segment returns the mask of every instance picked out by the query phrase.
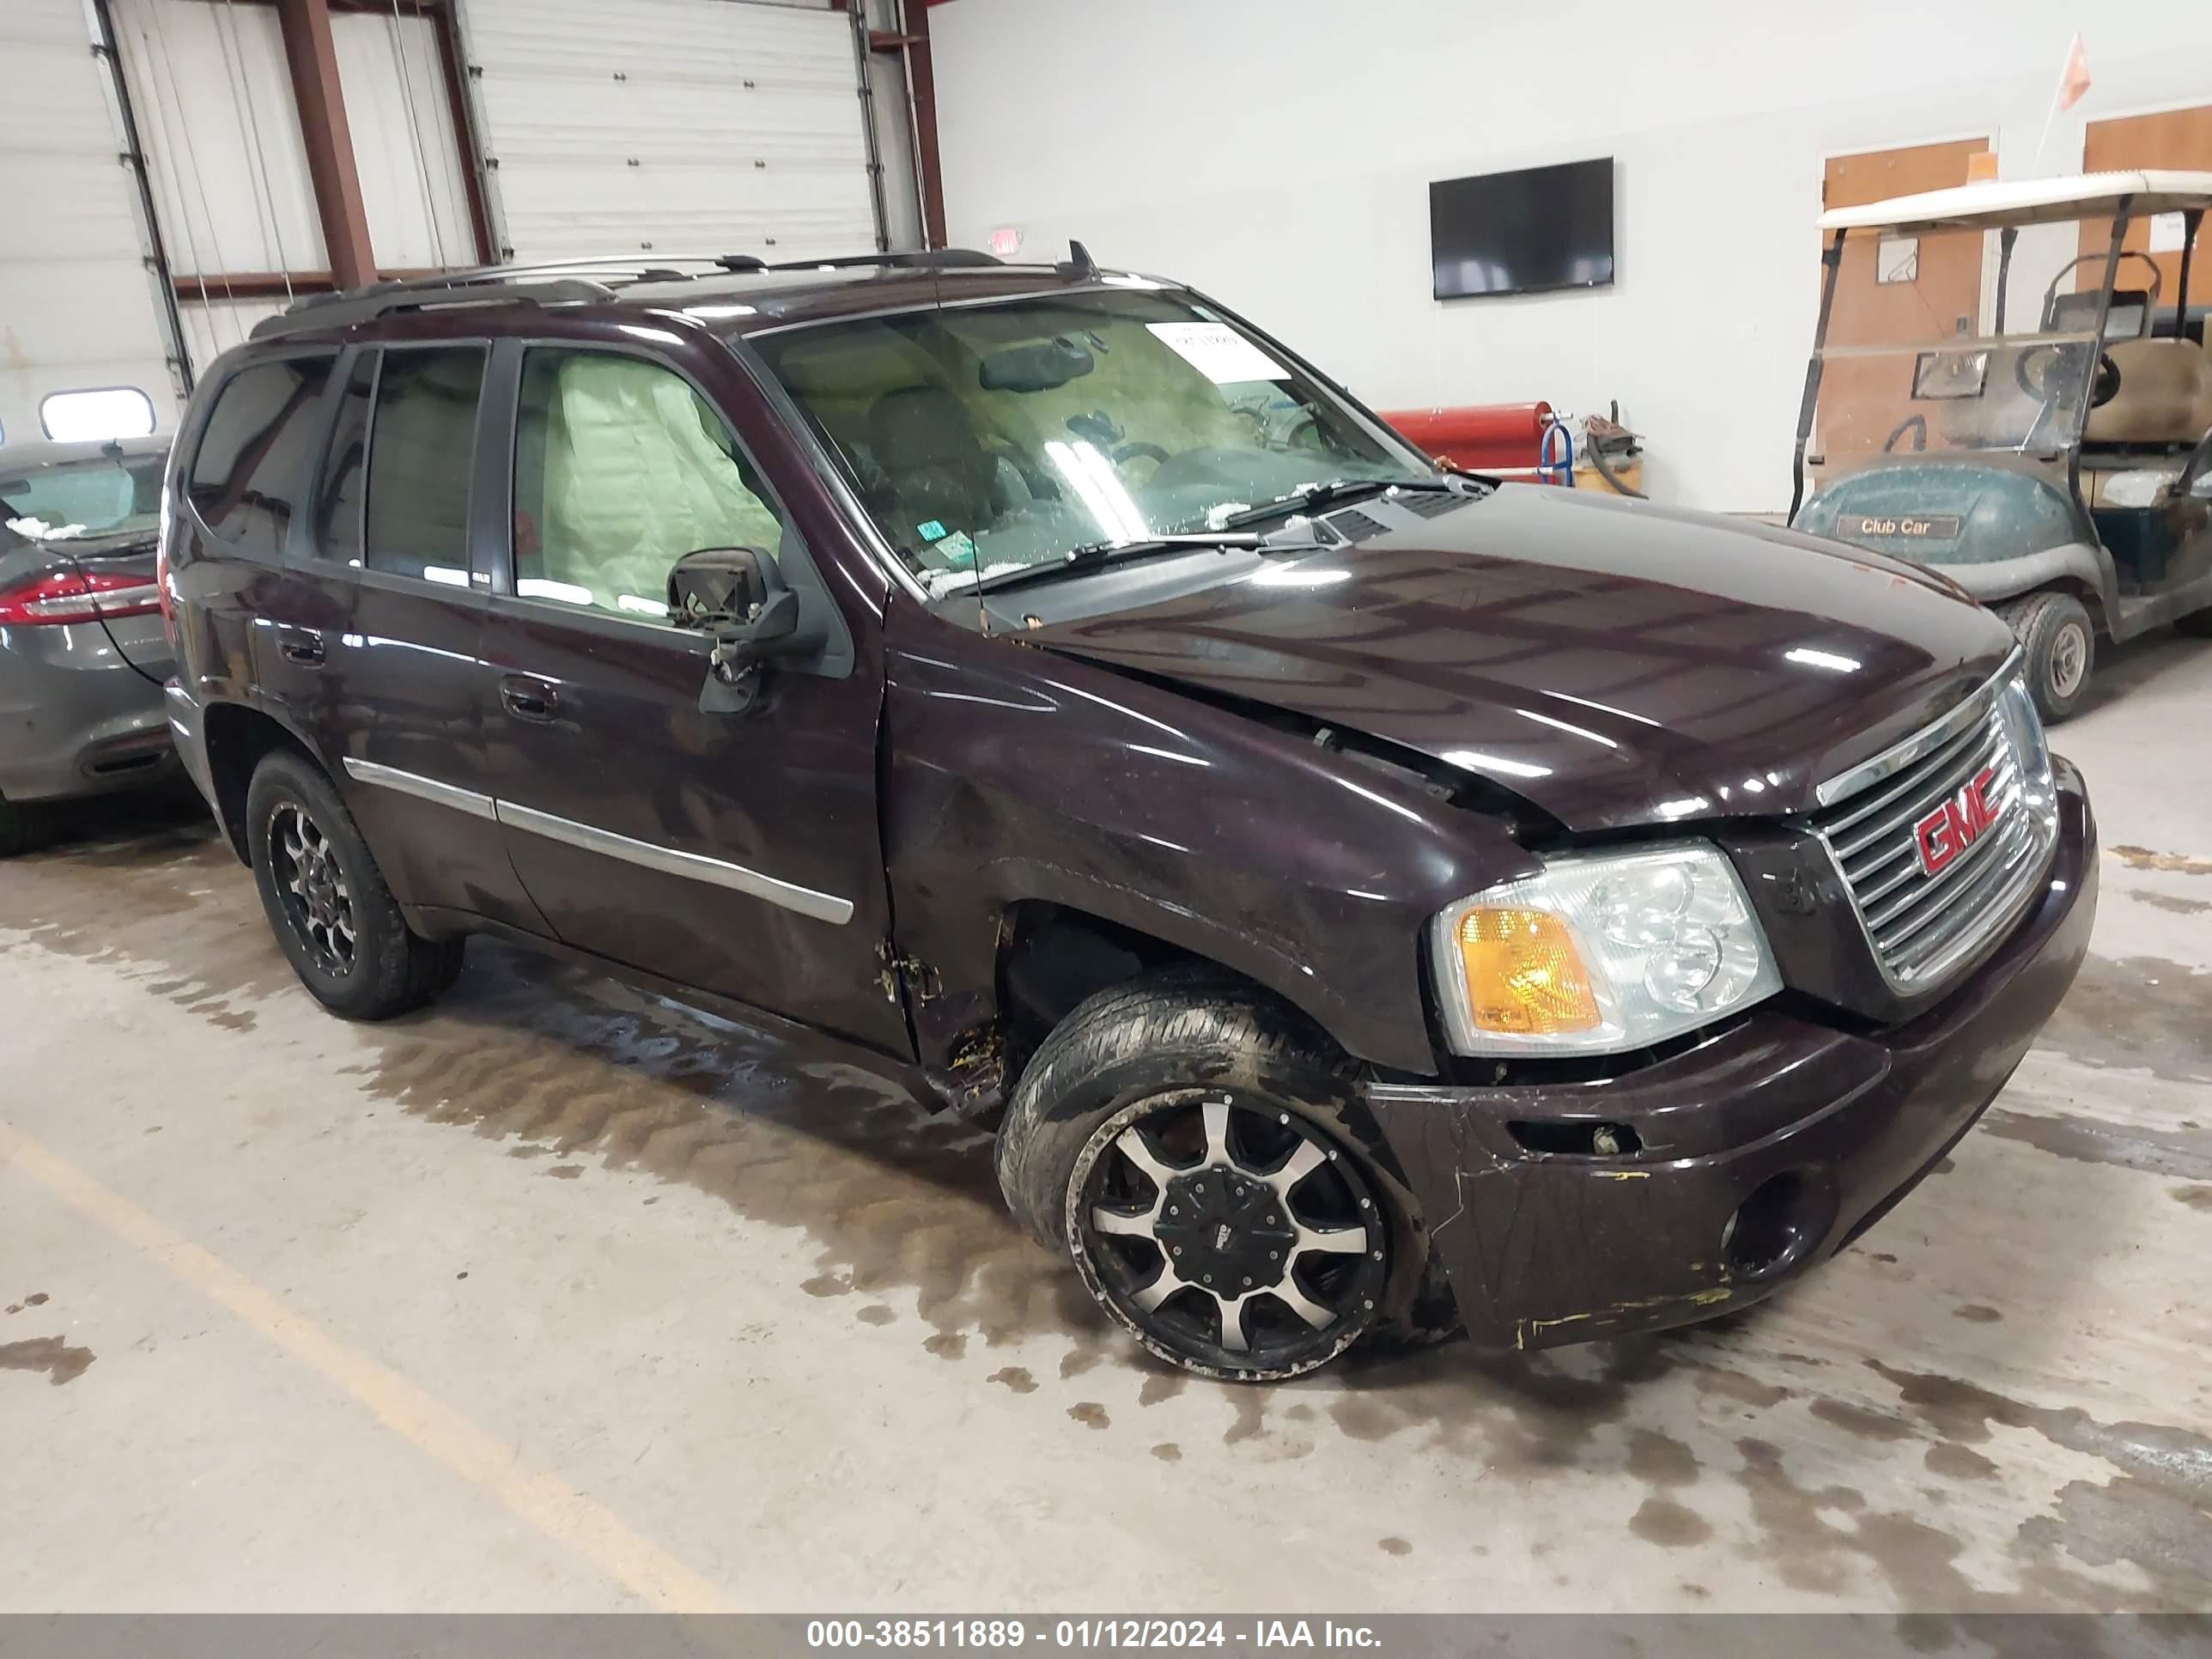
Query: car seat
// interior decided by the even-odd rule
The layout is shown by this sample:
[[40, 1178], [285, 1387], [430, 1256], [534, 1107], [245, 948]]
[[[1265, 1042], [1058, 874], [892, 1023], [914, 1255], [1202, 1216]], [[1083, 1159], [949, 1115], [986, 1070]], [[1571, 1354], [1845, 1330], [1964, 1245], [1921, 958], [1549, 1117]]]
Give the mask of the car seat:
[[889, 498], [887, 517], [901, 538], [933, 520], [948, 532], [973, 532], [994, 522], [1004, 509], [997, 461], [986, 451], [969, 410], [948, 392], [938, 386], [912, 386], [884, 393], [872, 404], [867, 419], [868, 446]]
[[2112, 341], [2104, 349], [2120, 375], [2118, 392], [2090, 413], [2082, 434], [2087, 442], [2136, 445], [2193, 445], [2212, 428], [2212, 356], [2204, 346], [2191, 340], [2160, 337]]

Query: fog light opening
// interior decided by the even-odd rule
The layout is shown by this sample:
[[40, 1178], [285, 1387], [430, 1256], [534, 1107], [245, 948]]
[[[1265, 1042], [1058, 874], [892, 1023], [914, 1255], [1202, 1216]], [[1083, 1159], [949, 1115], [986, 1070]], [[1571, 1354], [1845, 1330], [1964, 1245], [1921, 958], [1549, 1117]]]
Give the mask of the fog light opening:
[[1610, 1157], [1626, 1156], [1642, 1151], [1642, 1141], [1633, 1127], [1625, 1124], [1580, 1121], [1510, 1121], [1507, 1130], [1519, 1144], [1530, 1152], [1552, 1155]]
[[1820, 1205], [1815, 1202], [1802, 1172], [1786, 1171], [1768, 1178], [1752, 1191], [1723, 1229], [1720, 1249], [1729, 1270], [1735, 1277], [1757, 1279], [1780, 1273], [1804, 1256], [1819, 1239]]

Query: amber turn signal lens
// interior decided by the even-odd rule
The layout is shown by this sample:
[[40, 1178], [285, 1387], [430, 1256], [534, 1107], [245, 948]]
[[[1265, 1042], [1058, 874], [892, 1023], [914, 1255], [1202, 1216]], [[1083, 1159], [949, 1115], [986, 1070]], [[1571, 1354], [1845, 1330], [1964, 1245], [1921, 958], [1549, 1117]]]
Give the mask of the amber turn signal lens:
[[1557, 915], [1539, 909], [1479, 907], [1467, 912], [1456, 925], [1455, 939], [1464, 968], [1470, 1016], [1477, 1030], [1517, 1035], [1540, 1035], [1590, 1030], [1603, 1023], [1597, 1002], [1569, 928]]

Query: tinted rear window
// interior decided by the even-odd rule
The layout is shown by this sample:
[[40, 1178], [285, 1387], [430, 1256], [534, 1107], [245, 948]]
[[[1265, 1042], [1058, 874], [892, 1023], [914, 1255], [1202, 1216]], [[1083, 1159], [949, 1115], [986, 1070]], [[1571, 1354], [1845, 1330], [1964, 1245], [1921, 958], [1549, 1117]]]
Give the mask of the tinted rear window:
[[320, 397], [335, 362], [331, 356], [292, 357], [246, 368], [226, 382], [219, 392], [198, 447], [186, 488], [191, 503], [209, 528], [249, 555], [272, 558], [279, 556], [301, 490], [307, 463], [317, 434]]
[[463, 587], [468, 584], [468, 516], [477, 408], [486, 363], [482, 347], [386, 349], [376, 389], [368, 453], [364, 559], [368, 568]]

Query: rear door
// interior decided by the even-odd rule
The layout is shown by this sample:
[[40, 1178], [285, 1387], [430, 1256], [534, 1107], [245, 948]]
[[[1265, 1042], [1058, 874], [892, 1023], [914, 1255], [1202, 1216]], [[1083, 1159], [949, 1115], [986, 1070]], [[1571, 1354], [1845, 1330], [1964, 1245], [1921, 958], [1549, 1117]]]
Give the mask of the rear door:
[[[872, 665], [856, 662], [848, 632], [775, 488], [697, 386], [668, 360], [623, 349], [532, 345], [512, 365], [514, 477], [509, 558], [495, 574], [485, 637], [500, 697], [492, 781], [514, 867], [560, 939], [579, 948], [904, 1054], [912, 1052], [901, 1004], [887, 992], [878, 949], [890, 930], [876, 798], [876, 742], [882, 685]], [[685, 551], [742, 544], [774, 555], [808, 617], [824, 625], [830, 641], [812, 661], [767, 670], [760, 699], [744, 714], [702, 713], [708, 641], [670, 623], [664, 602], [670, 568]]]
[[329, 761], [394, 893], [404, 903], [493, 920], [534, 932], [544, 930], [507, 861], [485, 783], [483, 729], [489, 677], [478, 653], [484, 598], [470, 574], [477, 528], [476, 434], [489, 345], [477, 342], [359, 349], [347, 355], [331, 390], [330, 419], [311, 497], [289, 544], [285, 570], [257, 614], [256, 659], [261, 683]]

